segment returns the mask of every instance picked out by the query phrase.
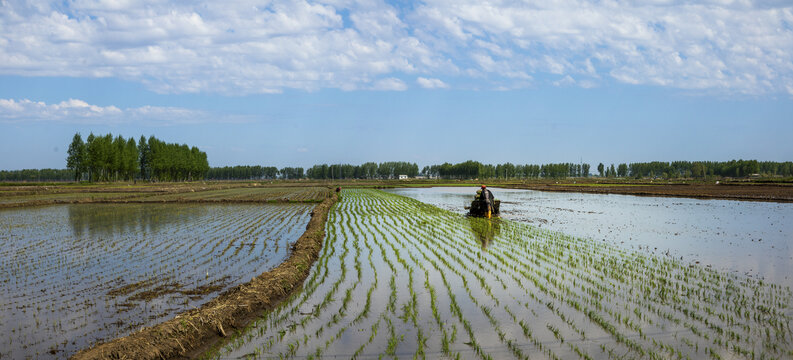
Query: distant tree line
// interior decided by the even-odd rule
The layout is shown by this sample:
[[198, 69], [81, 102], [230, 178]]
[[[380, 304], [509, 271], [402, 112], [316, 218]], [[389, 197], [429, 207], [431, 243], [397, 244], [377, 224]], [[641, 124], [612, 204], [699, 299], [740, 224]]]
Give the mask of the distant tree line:
[[310, 179], [391, 179], [396, 178], [400, 175], [406, 175], [413, 178], [419, 174], [418, 164], [406, 162], [388, 162], [380, 163], [368, 162], [360, 165], [340, 164], [327, 164], [315, 165], [306, 170], [306, 177]]
[[249, 166], [236, 166], [216, 167], [210, 168], [206, 175], [206, 179], [211, 180], [244, 180], [267, 179], [273, 179], [277, 178], [280, 172], [276, 167], [254, 166]]
[[600, 177], [664, 178], [703, 178], [712, 176], [740, 178], [754, 175], [765, 176], [779, 176], [786, 177], [793, 176], [793, 162], [777, 162], [750, 160], [733, 160], [725, 162], [699, 161], [650, 162], [621, 164], [615, 169], [614, 164], [608, 167], [601, 163], [597, 167]]
[[203, 179], [209, 169], [206, 153], [201, 151], [196, 147], [189, 147], [184, 144], [166, 143], [152, 136], [147, 139], [142, 135], [137, 145], [133, 138], [125, 139], [120, 135], [114, 138], [111, 134], [96, 136], [92, 133], [83, 141], [81, 134], [75, 134], [67, 152], [67, 168], [72, 171], [73, 180], [78, 181], [85, 179], [91, 181], [107, 181], [130, 180], [138, 178], [157, 181], [179, 181], [199, 179]]
[[733, 160], [725, 162], [699, 161], [693, 162], [686, 161], [664, 162], [632, 163], [628, 165], [629, 171], [629, 176], [636, 177], [663, 177], [672, 178], [685, 177], [702, 178], [708, 176], [733, 177], [744, 177], [751, 176], [755, 174], [765, 176], [781, 176], [785, 177], [793, 175], [793, 162], [777, 162], [750, 160]]
[[[85, 179], [95, 181], [129, 180], [134, 178], [161, 181], [174, 181], [203, 179], [216, 180], [295, 179], [393, 179], [401, 175], [412, 177], [420, 175], [445, 179], [521, 179], [586, 177], [590, 176], [590, 165], [585, 163], [514, 164], [508, 163], [492, 165], [470, 160], [455, 164], [448, 163], [426, 166], [420, 172], [416, 163], [404, 162], [365, 163], [360, 165], [340, 164], [319, 164], [306, 169], [299, 167], [286, 167], [279, 169], [272, 166], [230, 166], [209, 168], [205, 153], [187, 145], [169, 144], [152, 137], [147, 139], [142, 136], [136, 146], [134, 140], [110, 135], [98, 136], [90, 135], [84, 143], [79, 133], [75, 135], [68, 151], [67, 169], [30, 169], [11, 171], [0, 171], [0, 181], [61, 181]], [[610, 165], [599, 163], [596, 169], [600, 177], [667, 178], [746, 177], [751, 175], [793, 177], [793, 162], [777, 162], [750, 160], [732, 160], [725, 162], [699, 161], [650, 162]]]
[[9, 182], [19, 182], [42, 181], [70, 181], [74, 180], [74, 171], [67, 169], [25, 169], [21, 170], [0, 170], [0, 181]]
[[418, 164], [406, 162], [388, 162], [380, 163], [368, 162], [360, 165], [342, 164], [319, 164], [307, 169], [300, 167], [286, 167], [279, 169], [275, 167], [257, 166], [231, 166], [210, 168], [205, 177], [209, 180], [246, 180], [269, 179], [301, 179], [305, 178], [318, 180], [329, 179], [388, 179], [395, 178], [399, 175], [406, 175], [410, 177], [418, 176]]
[[590, 164], [556, 163], [537, 165], [528, 164], [522, 165], [517, 165], [510, 163], [499, 164], [495, 165], [489, 164], [485, 164], [475, 161], [471, 160], [455, 164], [446, 163], [439, 165], [435, 165], [427, 166], [422, 169], [422, 175], [447, 179], [470, 179], [474, 178], [501, 179], [557, 178], [574, 177], [587, 177], [589, 173]]

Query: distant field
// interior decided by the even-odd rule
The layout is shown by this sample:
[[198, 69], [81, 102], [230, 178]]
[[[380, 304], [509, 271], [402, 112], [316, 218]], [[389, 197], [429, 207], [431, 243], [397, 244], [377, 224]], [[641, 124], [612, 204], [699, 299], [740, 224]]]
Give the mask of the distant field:
[[320, 187], [298, 187], [250, 188], [238, 188], [168, 194], [141, 197], [129, 199], [131, 201], [157, 202], [162, 201], [236, 201], [259, 202], [276, 202], [281, 201], [286, 202], [290, 201], [297, 202], [319, 202], [331, 195], [331, 189]]
[[566, 183], [562, 184], [550, 184], [556, 186], [564, 186], [587, 187], [641, 187], [652, 186], [656, 186], [658, 185], [646, 184], [617, 184], [595, 183]]
[[138, 185], [130, 184], [76, 185], [42, 186], [0, 186], [0, 207], [12, 207], [68, 203], [157, 202], [320, 202], [331, 195], [332, 189], [326, 186], [263, 186], [257, 183], [236, 182], [238, 183], [174, 183]]
[[602, 178], [569, 178], [565, 179], [473, 179], [461, 180], [439, 179], [379, 180], [374, 179], [316, 180], [238, 181], [214, 181], [167, 183], [108, 183], [102, 184], [68, 183], [56, 184], [48, 183], [0, 184], [0, 207], [10, 207], [64, 203], [113, 202], [273, 202], [318, 202], [327, 197], [336, 187], [349, 188], [388, 188], [411, 187], [470, 187], [485, 184], [489, 186], [532, 190], [615, 194], [762, 201], [793, 202], [793, 183], [769, 183], [761, 181], [711, 181], [684, 179], [663, 180], [656, 179]]
[[119, 200], [131, 197], [130, 193], [114, 193], [110, 192], [94, 193], [74, 192], [76, 193], [38, 193], [19, 195], [20, 194], [8, 195], [0, 193], [0, 205], [7, 204], [21, 205], [27, 203], [51, 202], [55, 203], [60, 202], [89, 202], [111, 200]]

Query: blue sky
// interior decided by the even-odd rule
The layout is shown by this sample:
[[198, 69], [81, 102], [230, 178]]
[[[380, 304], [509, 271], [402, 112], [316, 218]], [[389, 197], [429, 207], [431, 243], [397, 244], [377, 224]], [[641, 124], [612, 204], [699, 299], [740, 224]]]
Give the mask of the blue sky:
[[74, 132], [130, 136], [153, 135], [167, 141], [195, 145], [207, 152], [211, 166], [246, 164], [283, 166], [401, 160], [427, 165], [472, 159], [490, 163], [602, 162], [609, 163], [663, 160], [727, 160], [735, 158], [788, 161], [793, 157], [793, 10], [787, 1], [555, 1], [542, 4], [510, 1], [330, 1], [156, 2], [82, 0], [58, 2], [2, 2], [0, 11], [0, 169], [65, 167], [65, 151]]

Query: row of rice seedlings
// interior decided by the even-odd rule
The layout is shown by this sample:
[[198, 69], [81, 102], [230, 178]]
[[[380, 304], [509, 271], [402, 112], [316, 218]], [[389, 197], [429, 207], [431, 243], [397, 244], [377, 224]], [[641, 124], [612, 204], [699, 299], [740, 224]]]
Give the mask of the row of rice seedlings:
[[[483, 305], [479, 304], [479, 302], [473, 295], [470, 288], [469, 288], [465, 277], [460, 272], [456, 272], [461, 278], [468, 294], [470, 299], [479, 306], [492, 324], [495, 325], [495, 330], [499, 335], [500, 340], [506, 344], [514, 354], [518, 354], [520, 358], [525, 357], [512, 339], [507, 339], [505, 335], [498, 327], [497, 322], [490, 312], [489, 308]], [[457, 263], [463, 267], [465, 267], [465, 263], [463, 262], [454, 254], [447, 252], [446, 255], [456, 258]], [[483, 288], [489, 291], [489, 287], [480, 280], [480, 285], [485, 285]], [[475, 349], [478, 347], [474, 339], [471, 343]], [[448, 266], [454, 272], [455, 266]], [[442, 259], [444, 258], [436, 253], [437, 257]], [[431, 251], [435, 250], [431, 247], [429, 247]], [[488, 293], [492, 296], [492, 292], [488, 291]], [[485, 354], [484, 357], [488, 357], [490, 355]], [[497, 298], [492, 300], [498, 302]], [[482, 350], [477, 349], [478, 353]], [[477, 277], [481, 280], [483, 278]]]
[[[492, 313], [492, 309], [483, 304], [472, 294], [465, 278], [462, 274], [454, 270], [456, 268], [465, 268], [467, 262], [457, 257], [454, 253], [450, 252], [443, 246], [437, 247], [445, 250], [445, 256], [439, 254], [434, 250], [434, 246], [428, 247], [438, 258], [451, 257], [457, 261], [457, 265], [451, 265], [445, 263], [449, 268], [461, 278], [471, 301], [478, 305], [482, 312], [487, 318], [494, 330], [498, 335], [500, 341], [505, 344], [510, 351], [518, 358], [528, 358], [528, 355], [524, 354], [519, 345], [519, 340], [508, 338], [506, 334], [501, 330], [498, 322]], [[474, 274], [480, 281], [481, 288], [485, 290], [498, 307], [499, 301], [493, 295], [489, 288], [485, 283], [484, 278], [475, 273]], [[476, 341], [471, 341], [478, 353], [482, 353], [482, 349], [476, 349]], [[506, 287], [502, 280], [497, 278], [504, 288]], [[505, 304], [504, 308], [507, 312], [511, 312]], [[479, 270], [488, 270], [480, 265]], [[466, 254], [464, 256], [471, 260], [470, 255]], [[483, 354], [483, 357], [488, 358], [489, 354]]]
[[[553, 304], [553, 301], [549, 301], [545, 303], [546, 307], [559, 316], [562, 321], [566, 323], [576, 332], [580, 333], [583, 339], [587, 336], [580, 329], [580, 327], [571, 322], [571, 320], [565, 316], [564, 312], [559, 311], [561, 308]], [[554, 292], [548, 292], [546, 286], [538, 284], [538, 278], [531, 275], [527, 275], [524, 271], [523, 275], [535, 282], [535, 285], [538, 285], [538, 288], [544, 292], [551, 294], [553, 298], [557, 298]], [[567, 298], [566, 300], [571, 307], [575, 308], [577, 305], [577, 301]], [[548, 280], [554, 280], [547, 276], [550, 274], [546, 272], [547, 273], [540, 273], [540, 278], [544, 277]], [[533, 295], [534, 300], [540, 301], [540, 299]], [[562, 289], [570, 290], [566, 288]], [[528, 302], [526, 305], [528, 306]], [[558, 334], [554, 334], [555, 336]], [[577, 353], [580, 351], [576, 351]], [[552, 282], [556, 283], [555, 281]]]
[[[668, 349], [670, 347], [667, 346], [664, 348]], [[619, 317], [619, 315], [616, 316]]]
[[[499, 327], [495, 318], [492, 314], [490, 308], [480, 304], [479, 306], [488, 318], [488, 321], [490, 321], [499, 337], [499, 339], [519, 358], [527, 356], [522, 354], [522, 351], [518, 348], [517, 343], [514, 339], [508, 339], [504, 333]], [[496, 280], [501, 284], [504, 289], [506, 289], [506, 284], [496, 275]], [[470, 293], [470, 289], [468, 289], [467, 284], [463, 283], [469, 293], [469, 295], [474, 302], [478, 301]], [[480, 281], [480, 285], [484, 284], [484, 279], [480, 276], [476, 276]], [[489, 271], [480, 264], [478, 264], [479, 270]], [[488, 287], [482, 286], [483, 289], [488, 290], [487, 293], [492, 297], [492, 292], [490, 292]], [[471, 255], [464, 253], [464, 256], [468, 258], [468, 260], [472, 260]], [[510, 312], [509, 308], [505, 304], [504, 309], [508, 312]], [[493, 299], [497, 305], [498, 303], [497, 299]], [[457, 261], [460, 263], [461, 261], [458, 257]], [[447, 257], [451, 255], [447, 253]]]
[[[399, 224], [393, 223], [389, 223], [388, 219], [383, 219], [381, 223], [390, 231], [393, 237], [393, 242], [400, 245], [407, 253], [413, 264], [416, 264], [424, 272], [425, 278], [424, 287], [429, 290], [430, 299], [430, 307], [432, 310], [432, 315], [443, 336], [440, 346], [442, 354], [451, 355], [449, 347], [449, 338], [446, 329], [441, 322], [439, 312], [436, 304], [437, 298], [434, 288], [429, 281], [429, 270], [423, 265], [425, 262], [417, 258], [414, 252], [424, 255], [422, 249], [400, 239], [409, 239], [399, 226], [404, 226], [403, 218], [398, 218]], [[414, 357], [418, 356], [423, 358], [426, 355], [424, 349], [427, 345], [426, 342], [428, 338], [424, 337], [422, 328], [417, 324], [416, 317], [419, 311], [417, 297], [412, 285], [413, 283], [412, 270], [409, 274], [409, 290], [411, 297], [405, 308], [411, 310], [410, 319], [417, 330], [417, 349]]]
[[[386, 234], [381, 226], [371, 226], [382, 223], [377, 217], [372, 217], [373, 221], [366, 224], [370, 232], [376, 235], [373, 237], [385, 255], [385, 249], [382, 245], [381, 241], [389, 245], [391, 252], [396, 260], [408, 274], [407, 282], [408, 288], [408, 295], [406, 300], [398, 308], [402, 310], [400, 315], [396, 315], [397, 305], [396, 271], [393, 272], [389, 285], [390, 291], [388, 306], [386, 307], [385, 312], [390, 312], [391, 316], [395, 316], [404, 323], [410, 323], [416, 329], [418, 337], [423, 340], [423, 333], [417, 321], [418, 309], [418, 304], [417, 295], [413, 287], [414, 281], [414, 265], [418, 265], [421, 269], [421, 264], [415, 261], [411, 254], [407, 253], [411, 261], [402, 256], [402, 248], [396, 246], [395, 241], [388, 241], [393, 238], [390, 233]], [[393, 323], [389, 317], [389, 336], [388, 349], [392, 349], [385, 354], [392, 355], [400, 341], [404, 339], [405, 333], [397, 335], [394, 330]], [[424, 356], [424, 348], [425, 342], [423, 341], [417, 345], [417, 348], [413, 358]]]
[[[609, 324], [602, 319], [598, 317], [592, 319], [604, 326], [607, 330], [611, 330], [616, 329], [610, 324]], [[627, 340], [627, 345], [635, 350], [644, 351], [630, 340]], [[576, 300], [570, 300], [570, 298], [565, 299], [574, 307], [581, 307]], [[632, 323], [624, 323], [635, 330], [638, 330], [641, 337], [641, 329], [637, 329], [636, 327], [631, 327]], [[611, 309], [605, 308], [606, 312], [613, 316], [614, 314], [609, 310]], [[569, 293], [567, 294], [572, 294], [568, 288], [562, 288]], [[623, 337], [618, 336], [618, 341]], [[601, 306], [598, 310], [604, 310]], [[549, 273], [545, 273], [546, 279], [548, 274]], [[596, 314], [594, 313], [586, 312], [589, 314]], [[653, 353], [649, 354], [652, 358]], [[615, 316], [619, 319], [619, 315]]]
[[[356, 271], [356, 278], [353, 284], [345, 289], [345, 295], [339, 308], [338, 312], [331, 317], [330, 321], [320, 327], [322, 329], [329, 328], [339, 323], [347, 315], [347, 311], [352, 299], [353, 292], [361, 282], [362, 277], [361, 262], [361, 251], [360, 238], [358, 232], [349, 232], [352, 236], [354, 240], [352, 243], [355, 250], [355, 254], [353, 258], [355, 262], [354, 267]], [[316, 351], [312, 354], [318, 357], [337, 339], [349, 328], [350, 323], [346, 323], [338, 329], [335, 334], [325, 341], [325, 343], [317, 347]], [[351, 229], [351, 218], [346, 216], [346, 220], [342, 222], [342, 229]], [[357, 318], [363, 317], [363, 311], [356, 317]], [[318, 337], [321, 333], [319, 330], [316, 333]], [[305, 342], [309, 341], [306, 337]]]
[[[470, 300], [488, 320], [501, 341], [519, 359], [525, 346], [513, 338], [499, 325], [508, 320], [519, 325], [524, 337], [549, 358], [560, 358], [560, 345], [570, 350], [561, 353], [585, 359], [593, 358], [582, 345], [593, 325], [599, 329], [595, 334], [604, 357], [617, 358], [625, 355], [655, 358], [666, 357], [686, 358], [695, 353], [711, 357], [726, 356], [722, 345], [697, 342], [689, 338], [698, 331], [712, 340], [720, 327], [739, 322], [737, 314], [720, 314], [719, 308], [755, 305], [753, 309], [742, 308], [740, 319], [752, 317], [754, 322], [772, 324], [764, 327], [766, 351], [756, 356], [789, 354], [789, 322], [784, 312], [790, 302], [789, 291], [770, 291], [764, 286], [738, 279], [728, 295], [724, 292], [719, 295], [732, 300], [726, 306], [724, 301], [695, 301], [690, 305], [682, 302], [715, 294], [729, 277], [710, 271], [685, 271], [689, 267], [669, 263], [652, 256], [637, 260], [634, 254], [589, 240], [573, 238], [523, 225], [506, 222], [500, 236], [496, 237], [487, 252], [480, 251], [471, 237], [465, 235], [465, 221], [456, 216], [400, 198], [367, 191], [344, 192], [344, 204], [337, 211], [355, 213], [355, 226], [345, 226], [341, 231], [377, 235], [372, 239], [386, 261], [392, 256], [404, 268], [423, 270], [430, 307], [420, 307], [415, 291], [411, 291], [413, 270], [397, 271], [394, 264], [388, 263], [391, 270], [389, 303], [371, 327], [372, 334], [356, 349], [355, 356], [363, 354], [366, 343], [376, 347], [379, 324], [385, 320], [389, 335], [382, 339], [385, 354], [395, 355], [397, 346], [405, 339], [396, 326], [398, 292], [395, 284], [401, 279], [409, 284], [405, 302], [400, 302], [404, 320], [416, 329], [413, 342], [416, 357], [425, 355], [426, 329], [421, 327], [415, 315], [424, 308], [433, 314], [431, 319], [441, 331], [439, 349], [448, 356], [460, 356], [452, 348], [457, 339], [455, 326], [449, 331], [439, 324], [449, 322], [450, 318], [441, 318], [433, 285], [425, 264], [432, 264], [447, 290], [450, 315], [469, 333], [468, 346], [485, 359], [492, 344], [480, 344], [467, 317], [474, 314], [461, 308], [456, 297], [457, 288], [446, 279], [445, 273], [455, 274]], [[736, 328], [723, 328], [723, 335], [735, 342], [747, 341], [746, 321]], [[543, 308], [558, 320], [549, 320], [542, 326], [532, 329], [527, 315], [536, 317]], [[756, 354], [732, 343], [730, 352], [749, 359]], [[679, 343], [663, 341], [657, 335], [673, 333]], [[351, 327], [347, 324], [326, 341], [334, 341]], [[777, 348], [766, 346], [768, 339], [777, 339]], [[558, 344], [548, 343], [542, 332], [549, 334]], [[687, 333], [679, 334], [679, 327], [686, 324]], [[375, 284], [367, 289], [369, 295], [378, 288]], [[755, 302], [747, 298], [753, 292], [757, 293]], [[600, 336], [605, 333], [611, 340], [604, 341]], [[363, 312], [350, 321], [360, 321]], [[365, 229], [358, 225], [358, 220], [365, 222]], [[706, 331], [694, 330], [704, 325]], [[493, 302], [491, 307], [482, 301]]]

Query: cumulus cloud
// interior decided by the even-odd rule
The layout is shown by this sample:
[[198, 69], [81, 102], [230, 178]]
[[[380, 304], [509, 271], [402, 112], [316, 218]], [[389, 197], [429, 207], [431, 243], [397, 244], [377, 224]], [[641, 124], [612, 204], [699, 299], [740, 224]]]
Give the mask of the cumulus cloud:
[[163, 107], [149, 106], [121, 109], [115, 106], [97, 106], [78, 99], [71, 99], [55, 104], [48, 104], [44, 102], [25, 99], [0, 99], [0, 123], [45, 122], [73, 123], [78, 124], [102, 124], [145, 123], [163, 125], [189, 124], [209, 122], [243, 122], [248, 120], [242, 116], [220, 116], [207, 112], [175, 107]]
[[449, 88], [449, 85], [439, 79], [434, 78], [430, 78], [418, 77], [416, 81], [421, 87], [429, 89]]
[[[142, 6], [136, 2], [87, 0], [48, 3], [7, 0], [0, 7], [0, 74], [32, 76], [114, 77], [142, 83], [160, 93], [220, 93], [224, 94], [277, 93], [287, 89], [316, 90], [321, 88], [403, 90], [408, 87], [398, 78], [415, 77], [426, 79], [460, 77], [498, 88], [531, 81], [535, 78], [574, 78], [577, 86], [615, 82], [732, 93], [788, 93], [793, 83], [793, 8], [788, 1], [766, 0], [748, 1], [612, 1], [562, 0], [551, 2], [484, 2], [476, 0], [428, 0], [398, 9], [383, 1], [287, 0], [232, 2], [154, 2]], [[429, 83], [417, 80], [421, 87]]]

